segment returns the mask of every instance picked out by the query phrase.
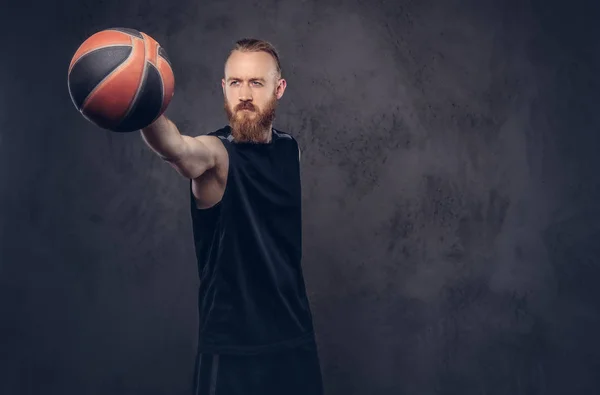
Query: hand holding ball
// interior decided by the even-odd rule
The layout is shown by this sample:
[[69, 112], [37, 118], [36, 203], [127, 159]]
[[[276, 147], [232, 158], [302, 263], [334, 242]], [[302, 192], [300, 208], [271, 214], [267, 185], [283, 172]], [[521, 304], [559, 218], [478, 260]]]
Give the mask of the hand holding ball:
[[73, 103], [85, 118], [101, 128], [116, 132], [132, 132], [143, 128], [154, 122], [166, 110], [174, 94], [174, 75], [165, 50], [152, 38], [144, 33], [132, 29], [112, 28], [95, 33], [82, 43], [72, 58], [68, 73], [68, 87]]

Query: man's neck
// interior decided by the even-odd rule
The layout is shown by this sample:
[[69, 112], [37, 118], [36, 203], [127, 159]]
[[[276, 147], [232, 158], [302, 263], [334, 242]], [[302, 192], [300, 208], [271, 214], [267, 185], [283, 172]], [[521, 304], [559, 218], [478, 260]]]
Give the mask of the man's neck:
[[[244, 139], [244, 140], [237, 142], [246, 143], [265, 144], [269, 144], [272, 140], [273, 133], [272, 130], [272, 126], [270, 126], [270, 127], [262, 132], [257, 140], [258, 141], [252, 141]], [[235, 141], [235, 136], [234, 139]]]
[[270, 143], [272, 140], [272, 126], [268, 126], [270, 127], [263, 133], [264, 139], [263, 143]]

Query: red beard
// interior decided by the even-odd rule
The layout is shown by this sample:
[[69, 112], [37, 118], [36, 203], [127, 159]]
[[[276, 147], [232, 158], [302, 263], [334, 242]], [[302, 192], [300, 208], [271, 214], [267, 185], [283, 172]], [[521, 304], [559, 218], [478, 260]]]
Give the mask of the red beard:
[[272, 98], [266, 105], [262, 112], [254, 106], [251, 102], [240, 102], [232, 112], [225, 98], [224, 106], [235, 141], [240, 142], [264, 143], [266, 137], [275, 118], [275, 113], [277, 105], [277, 98], [274, 94]]

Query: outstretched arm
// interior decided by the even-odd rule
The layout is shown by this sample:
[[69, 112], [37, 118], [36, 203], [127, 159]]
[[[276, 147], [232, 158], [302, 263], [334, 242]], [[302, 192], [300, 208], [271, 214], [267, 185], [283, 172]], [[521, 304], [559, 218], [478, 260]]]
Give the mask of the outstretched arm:
[[217, 166], [227, 158], [227, 153], [222, 143], [215, 136], [203, 136], [193, 137], [182, 135], [175, 124], [163, 115], [152, 124], [141, 130], [142, 135], [145, 142], [156, 154], [171, 165], [183, 176], [190, 179], [195, 179], [199, 177], [207, 171]]

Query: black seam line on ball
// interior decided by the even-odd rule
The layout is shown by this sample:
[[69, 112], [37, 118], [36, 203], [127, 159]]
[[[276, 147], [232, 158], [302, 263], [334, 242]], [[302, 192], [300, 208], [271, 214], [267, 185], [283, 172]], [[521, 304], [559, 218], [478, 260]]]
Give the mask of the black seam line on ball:
[[144, 66], [142, 76], [140, 82], [139, 82], [137, 90], [133, 98], [130, 103], [127, 111], [123, 117], [121, 121], [124, 121], [130, 114], [133, 110], [134, 108], [140, 93], [144, 86], [144, 85], [147, 75], [148, 66], [149, 62], [146, 61], [145, 52], [145, 45], [144, 47]]
[[[116, 72], [123, 68], [127, 63], [127, 62], [132, 56], [134, 52], [133, 47], [133, 37], [130, 37], [130, 39], [131, 45], [120, 45], [123, 47], [130, 47], [133, 49], [132, 50], [126, 59], [116, 68], [98, 83], [94, 89], [89, 93], [83, 101], [82, 104], [81, 108], [83, 109], [87, 103], [88, 100], [90, 96], [92, 96], [103, 83], [105, 81], [112, 75]], [[107, 46], [110, 47], [115, 45], [110, 45], [112, 46]], [[92, 52], [91, 50], [90, 53]]]

